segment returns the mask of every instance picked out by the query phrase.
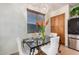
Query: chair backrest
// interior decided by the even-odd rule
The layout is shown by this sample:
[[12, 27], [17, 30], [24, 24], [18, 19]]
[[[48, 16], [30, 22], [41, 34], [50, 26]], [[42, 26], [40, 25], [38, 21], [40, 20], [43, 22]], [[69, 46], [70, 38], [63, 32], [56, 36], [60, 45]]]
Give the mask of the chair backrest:
[[52, 38], [54, 37], [50, 38], [50, 46], [49, 51], [48, 51], [50, 55], [54, 55], [58, 53], [59, 41], [59, 36], [56, 37]]
[[56, 44], [59, 42], [59, 36], [55, 37], [50, 38], [50, 41], [51, 45]]
[[23, 54], [22, 45], [22, 39], [18, 37], [16, 38], [18, 39], [16, 39], [19, 52], [19, 54]]
[[50, 33], [50, 37], [56, 37], [57, 35], [57, 33]]
[[30, 51], [30, 49], [28, 45], [23, 43], [23, 40], [25, 39], [21, 39], [19, 36], [16, 40], [17, 42], [18, 50], [20, 55], [29, 55]]

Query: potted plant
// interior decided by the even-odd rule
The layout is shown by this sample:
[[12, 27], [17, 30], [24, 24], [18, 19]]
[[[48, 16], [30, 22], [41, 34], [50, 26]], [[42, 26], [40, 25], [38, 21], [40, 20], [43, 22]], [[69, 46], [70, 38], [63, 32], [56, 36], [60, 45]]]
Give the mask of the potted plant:
[[79, 16], [79, 6], [78, 6], [74, 8], [70, 11], [70, 15], [73, 16]]

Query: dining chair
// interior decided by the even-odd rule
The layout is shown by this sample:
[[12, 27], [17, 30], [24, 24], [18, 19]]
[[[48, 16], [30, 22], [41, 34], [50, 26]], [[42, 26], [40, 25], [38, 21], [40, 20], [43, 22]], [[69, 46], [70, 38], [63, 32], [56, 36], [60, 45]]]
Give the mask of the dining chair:
[[41, 47], [41, 50], [47, 54], [48, 55], [56, 55], [58, 53], [59, 41], [59, 36], [55, 37], [50, 38], [50, 43]]
[[48, 36], [52, 37], [56, 37], [57, 35], [57, 33], [50, 33], [50, 35]]
[[[30, 49], [27, 44], [24, 44], [23, 46], [23, 39], [22, 39], [19, 37], [16, 39], [18, 48], [19, 54], [20, 55], [29, 55], [30, 51]], [[39, 51], [35, 50], [34, 54], [38, 54], [36, 53]]]

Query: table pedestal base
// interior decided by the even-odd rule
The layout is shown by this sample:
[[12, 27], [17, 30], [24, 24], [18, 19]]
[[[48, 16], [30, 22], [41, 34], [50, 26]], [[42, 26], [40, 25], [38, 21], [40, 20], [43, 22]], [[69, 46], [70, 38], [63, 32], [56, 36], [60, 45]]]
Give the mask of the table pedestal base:
[[35, 55], [48, 55], [44, 52], [39, 48], [36, 48], [38, 49], [38, 53]]

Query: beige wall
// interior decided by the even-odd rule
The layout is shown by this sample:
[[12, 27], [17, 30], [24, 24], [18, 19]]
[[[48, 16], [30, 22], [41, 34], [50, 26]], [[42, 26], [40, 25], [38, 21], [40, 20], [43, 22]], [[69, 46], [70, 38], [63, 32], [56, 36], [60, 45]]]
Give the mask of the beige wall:
[[[67, 22], [68, 24], [69, 14], [69, 5], [65, 5], [64, 7], [60, 8], [55, 11], [52, 11], [52, 8], [51, 11], [48, 12], [50, 17], [55, 16], [60, 14], [65, 13], [65, 46], [68, 46], [68, 26]], [[48, 26], [48, 28], [49, 28], [49, 27]], [[50, 31], [50, 30], [49, 29], [49, 31]]]

